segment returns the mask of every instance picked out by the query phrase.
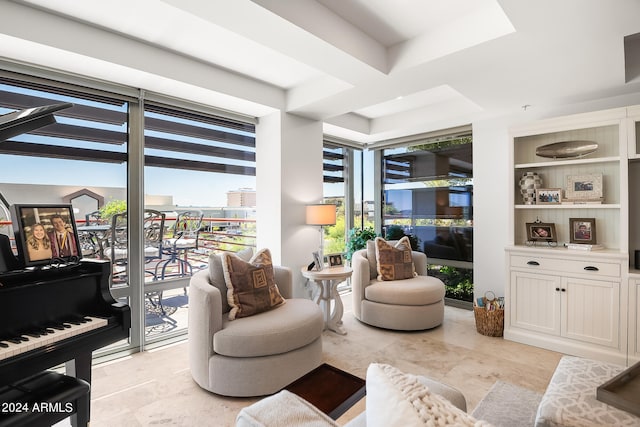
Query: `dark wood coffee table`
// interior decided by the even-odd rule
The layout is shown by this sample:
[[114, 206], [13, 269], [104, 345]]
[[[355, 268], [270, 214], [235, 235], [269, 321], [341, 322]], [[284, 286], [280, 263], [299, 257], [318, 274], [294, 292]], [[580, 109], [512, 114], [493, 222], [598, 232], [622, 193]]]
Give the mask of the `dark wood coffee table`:
[[317, 368], [285, 387], [284, 389], [289, 391], [301, 397], [311, 403], [334, 420], [336, 420], [358, 401], [366, 395], [365, 380], [327, 364], [322, 364]]

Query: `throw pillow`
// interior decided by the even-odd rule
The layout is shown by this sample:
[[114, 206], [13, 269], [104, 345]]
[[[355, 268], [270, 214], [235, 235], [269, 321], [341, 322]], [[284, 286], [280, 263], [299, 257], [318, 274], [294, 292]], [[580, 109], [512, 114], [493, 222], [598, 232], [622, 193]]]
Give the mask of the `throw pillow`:
[[229, 320], [249, 316], [270, 310], [284, 303], [284, 299], [280, 294], [275, 281], [271, 255], [269, 249], [261, 249], [247, 262], [233, 254], [226, 253], [222, 254], [222, 265], [227, 289], [227, 299], [231, 309], [229, 313]]
[[415, 269], [412, 259], [412, 250], [409, 238], [404, 235], [394, 246], [380, 237], [376, 237], [375, 244], [378, 278], [379, 280], [388, 281], [398, 280], [411, 278], [416, 276]]
[[445, 398], [429, 391], [428, 387], [420, 383], [415, 375], [407, 375], [396, 368], [386, 364], [373, 363], [367, 368], [366, 381], [367, 396], [366, 413], [366, 426], [371, 427], [458, 426], [490, 427], [488, 423], [477, 420], [452, 404]]
[[[211, 284], [219, 289], [222, 298], [222, 313], [226, 313], [230, 311], [231, 307], [227, 301], [227, 289], [222, 266], [222, 257], [218, 254], [212, 253], [209, 257], [209, 279]], [[237, 256], [246, 261], [250, 260], [253, 254], [253, 248], [247, 248], [241, 250], [236, 253]]]

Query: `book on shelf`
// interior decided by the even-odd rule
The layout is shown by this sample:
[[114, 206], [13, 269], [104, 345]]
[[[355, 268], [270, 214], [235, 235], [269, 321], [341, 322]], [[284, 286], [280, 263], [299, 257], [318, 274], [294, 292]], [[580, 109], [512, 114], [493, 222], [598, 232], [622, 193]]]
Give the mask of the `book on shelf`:
[[600, 244], [584, 244], [570, 243], [565, 244], [565, 245], [568, 249], [577, 250], [589, 251], [598, 250], [604, 249], [604, 246]]
[[562, 199], [561, 204], [573, 205], [578, 204], [602, 204], [604, 200], [604, 198], [599, 198], [595, 199]]

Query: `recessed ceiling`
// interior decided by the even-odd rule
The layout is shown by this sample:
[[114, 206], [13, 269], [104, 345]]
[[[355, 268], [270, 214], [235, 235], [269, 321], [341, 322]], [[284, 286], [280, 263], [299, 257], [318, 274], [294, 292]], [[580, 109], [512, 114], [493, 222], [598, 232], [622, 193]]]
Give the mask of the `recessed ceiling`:
[[398, 0], [394, 1], [382, 0], [317, 0], [322, 4], [358, 28], [385, 47], [390, 47], [396, 44], [421, 36], [431, 29], [456, 19], [460, 16], [460, 11], [465, 11], [470, 6], [480, 5], [482, 1], [470, 2], [463, 0], [440, 1], [408, 0]]
[[624, 36], [640, 32], [640, 1], [622, 0], [611, 3], [594, 0], [576, 0], [524, 2], [520, 0], [299, 0], [286, 2], [279, 0], [150, 0], [94, 2], [71, 0], [5, 0], [0, 18], [0, 56], [119, 83], [258, 116], [278, 109], [322, 121], [327, 133], [366, 144], [522, 112], [521, 105], [530, 104], [528, 111], [640, 92], [640, 82], [626, 77]]

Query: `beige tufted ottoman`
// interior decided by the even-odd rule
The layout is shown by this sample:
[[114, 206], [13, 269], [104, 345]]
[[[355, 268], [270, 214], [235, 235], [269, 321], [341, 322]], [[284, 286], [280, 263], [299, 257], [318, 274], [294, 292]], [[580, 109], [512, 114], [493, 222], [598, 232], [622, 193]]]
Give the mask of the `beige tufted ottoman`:
[[559, 363], [538, 408], [535, 427], [550, 427], [633, 426], [640, 427], [640, 418], [627, 412], [601, 402], [596, 399], [596, 391], [597, 387], [623, 371], [626, 367], [618, 365], [578, 357], [564, 356]]

